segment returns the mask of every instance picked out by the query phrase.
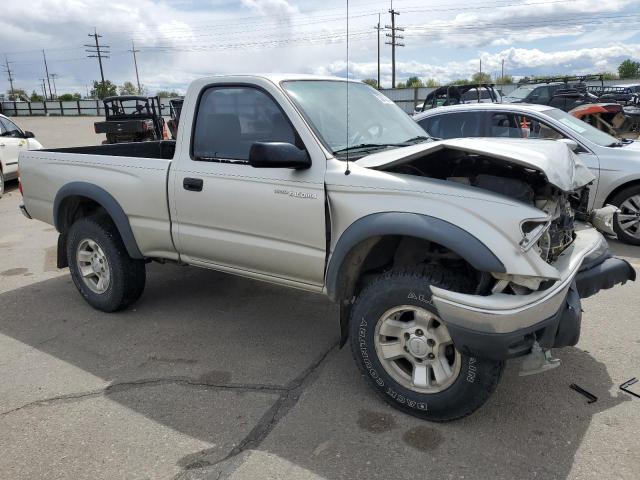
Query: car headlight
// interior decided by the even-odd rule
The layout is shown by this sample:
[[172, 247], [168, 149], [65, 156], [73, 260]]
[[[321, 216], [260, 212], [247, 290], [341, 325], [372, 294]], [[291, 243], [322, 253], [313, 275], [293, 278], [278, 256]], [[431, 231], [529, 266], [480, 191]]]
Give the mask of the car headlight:
[[526, 220], [521, 225], [521, 229], [523, 237], [519, 244], [522, 251], [525, 252], [532, 248], [544, 234], [548, 230], [551, 225], [551, 218], [544, 218], [546, 219], [532, 220]]

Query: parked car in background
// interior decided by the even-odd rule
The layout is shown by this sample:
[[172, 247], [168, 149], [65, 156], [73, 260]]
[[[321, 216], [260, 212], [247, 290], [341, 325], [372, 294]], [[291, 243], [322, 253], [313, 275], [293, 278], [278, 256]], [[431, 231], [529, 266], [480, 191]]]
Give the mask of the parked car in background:
[[433, 140], [394, 103], [367, 84], [331, 77], [238, 75], [206, 78], [193, 82], [186, 95], [177, 140], [58, 149], [20, 156], [24, 215], [55, 225], [59, 232], [58, 267], [68, 267], [81, 296], [96, 309], [111, 312], [128, 307], [144, 293], [146, 264], [152, 260], [200, 266], [327, 295], [339, 305], [342, 344], [349, 339], [355, 360], [371, 387], [394, 407], [421, 418], [442, 421], [464, 417], [479, 408], [495, 390], [506, 359], [524, 356], [523, 373], [538, 373], [559, 364], [549, 360], [550, 349], [576, 344], [580, 332], [581, 299], [635, 278], [635, 270], [624, 260], [612, 258], [602, 235], [588, 223], [612, 222], [613, 211], [586, 212], [586, 201], [594, 177], [566, 146], [556, 142], [513, 140], [509, 144], [483, 139]]
[[42, 145], [35, 139], [32, 132], [22, 130], [16, 123], [5, 116], [0, 114], [0, 198], [4, 193], [4, 186], [6, 181], [17, 178], [18, 174], [18, 156], [21, 151], [41, 149]]
[[496, 103], [501, 101], [501, 96], [493, 84], [481, 84], [453, 85], [440, 86], [428, 94], [423, 102], [415, 106], [415, 113], [417, 113], [440, 106], [456, 105], [462, 103]]
[[460, 105], [430, 110], [413, 117], [432, 136], [447, 139], [466, 137], [487, 137], [561, 140], [570, 145], [583, 163], [589, 167], [596, 178], [589, 199], [590, 208], [599, 208], [609, 204], [619, 207], [621, 212], [616, 215], [613, 227], [620, 241], [640, 246], [640, 142], [618, 139], [588, 124], [561, 110], [545, 105], [509, 104], [480, 104]]

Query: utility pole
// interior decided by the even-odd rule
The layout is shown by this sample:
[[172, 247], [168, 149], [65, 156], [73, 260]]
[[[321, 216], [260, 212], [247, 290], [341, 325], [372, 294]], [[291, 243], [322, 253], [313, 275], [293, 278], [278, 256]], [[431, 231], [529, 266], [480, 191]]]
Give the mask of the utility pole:
[[102, 60], [104, 58], [108, 59], [110, 53], [108, 49], [111, 48], [107, 45], [100, 45], [99, 40], [102, 36], [97, 34], [97, 32], [94, 27], [94, 34], [88, 34], [89, 37], [93, 37], [96, 45], [86, 44], [83, 46], [88, 47], [85, 52], [89, 53], [88, 58], [98, 58], [100, 70], [101, 78], [101, 83], [103, 86], [105, 82], [104, 75]]
[[5, 54], [5, 65], [3, 65], [3, 67], [8, 76], [8, 78], [10, 85], [10, 95], [13, 95], [14, 93], [13, 79], [12, 72], [9, 64], [13, 62], [9, 62], [7, 57]]
[[377, 88], [379, 89], [381, 88], [380, 81], [380, 33], [382, 29], [381, 27], [380, 18], [380, 14], [378, 14], [378, 21], [377, 25], [373, 28], [377, 30]]
[[504, 80], [504, 57], [501, 62], [501, 79]]
[[47, 98], [46, 86], [45, 79], [43, 78], [39, 80], [43, 81], [42, 82], [41, 86], [43, 91], [43, 96], [45, 102]]
[[133, 39], [132, 41], [132, 48], [133, 49], [129, 50], [133, 55], [137, 84], [138, 88], [138, 93], [141, 94], [142, 92], [139, 78], [137, 62], [136, 54], [140, 51], [135, 49], [135, 45]]
[[53, 82], [54, 94], [54, 96], [57, 100], [58, 95], [57, 94], [57, 90], [55, 82], [55, 78], [59, 76], [58, 74], [52, 73], [51, 72], [50, 76]]
[[482, 76], [482, 61], [480, 58], [479, 63], [479, 67], [480, 79]]
[[[46, 59], [45, 50], [43, 49], [42, 51], [43, 55], [46, 77], [49, 89], [49, 95], [51, 100], [53, 100], [53, 96], [51, 86], [50, 77], [48, 72], [48, 68]], [[45, 95], [45, 100], [46, 98], [46, 93]]]
[[405, 47], [404, 43], [397, 42], [398, 39], [403, 39], [404, 37], [395, 33], [398, 31], [404, 31], [404, 28], [398, 27], [395, 26], [395, 17], [401, 13], [393, 9], [393, 4], [391, 0], [391, 7], [389, 11], [391, 15], [391, 26], [387, 25], [386, 24], [385, 29], [391, 30], [391, 33], [387, 33], [386, 36], [391, 38], [391, 42], [384, 42], [392, 46], [392, 88], [395, 88], [396, 84], [395, 82], [396, 74], [396, 58], [395, 51], [396, 47]]

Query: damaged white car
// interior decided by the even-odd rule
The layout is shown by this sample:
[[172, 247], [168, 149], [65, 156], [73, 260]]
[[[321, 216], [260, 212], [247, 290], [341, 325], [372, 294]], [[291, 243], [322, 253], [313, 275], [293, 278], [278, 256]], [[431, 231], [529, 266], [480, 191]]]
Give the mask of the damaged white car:
[[541, 371], [557, 365], [550, 355], [551, 348], [575, 345], [580, 335], [581, 298], [636, 278], [630, 264], [610, 256], [605, 239], [591, 224], [610, 230], [615, 209], [587, 212], [592, 176], [563, 143], [466, 139], [435, 142], [389, 99], [364, 84], [334, 78], [242, 75], [205, 78], [192, 83], [185, 98], [177, 142], [168, 141], [82, 147], [22, 153], [20, 163], [25, 215], [56, 225], [59, 232], [58, 266], [68, 267], [81, 296], [97, 309], [112, 312], [126, 308], [143, 295], [146, 263], [153, 260], [209, 268], [327, 295], [340, 305], [342, 342], [349, 340], [358, 366], [373, 388], [395, 408], [437, 422], [459, 418], [477, 410], [494, 391], [507, 358], [524, 357], [523, 374]]

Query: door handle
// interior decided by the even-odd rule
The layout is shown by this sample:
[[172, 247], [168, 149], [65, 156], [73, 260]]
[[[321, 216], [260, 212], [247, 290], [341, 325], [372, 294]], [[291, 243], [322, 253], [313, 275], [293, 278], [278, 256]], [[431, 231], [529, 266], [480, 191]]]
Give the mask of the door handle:
[[203, 187], [203, 180], [198, 178], [190, 178], [188, 177], [183, 179], [183, 188], [186, 190], [191, 191], [198, 192], [202, 191]]

